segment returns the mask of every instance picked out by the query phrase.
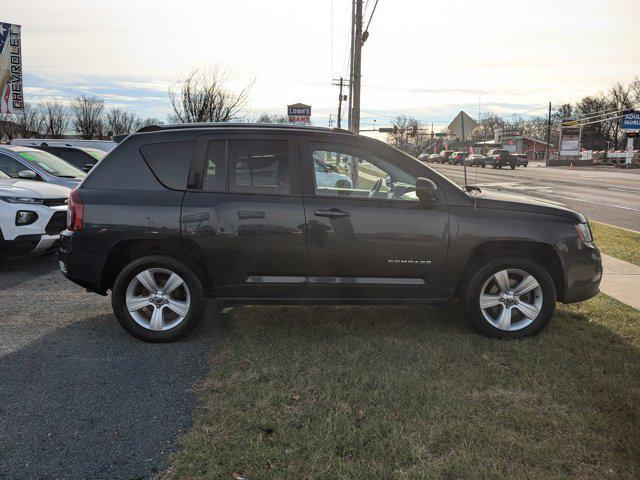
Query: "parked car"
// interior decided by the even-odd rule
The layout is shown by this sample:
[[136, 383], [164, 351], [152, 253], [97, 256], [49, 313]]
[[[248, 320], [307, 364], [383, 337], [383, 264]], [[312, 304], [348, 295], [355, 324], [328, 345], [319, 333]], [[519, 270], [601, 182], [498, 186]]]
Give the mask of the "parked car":
[[84, 172], [63, 160], [47, 152], [30, 147], [25, 147], [9, 145], [1, 145], [0, 150], [0, 171], [12, 178], [18, 178], [42, 181], [71, 188], [75, 187], [86, 176]]
[[496, 168], [500, 169], [507, 166], [511, 168], [512, 170], [516, 168], [517, 161], [515, 156], [507, 150], [503, 149], [493, 149], [488, 151], [487, 156], [492, 165], [494, 169]]
[[427, 153], [423, 153], [418, 156], [418, 160], [419, 160], [425, 163], [428, 163], [428, 160], [430, 155]]
[[485, 169], [487, 158], [485, 155], [479, 154], [470, 154], [465, 160], [465, 165], [470, 166], [479, 166]]
[[[412, 157], [378, 140], [321, 127], [286, 125], [198, 124], [146, 127], [128, 137], [89, 173], [83, 183], [70, 193], [67, 229], [61, 234], [60, 267], [66, 277], [93, 292], [110, 295], [117, 320], [129, 333], [145, 341], [164, 342], [182, 337], [201, 320], [206, 297], [215, 297], [219, 306], [291, 303], [400, 303], [444, 305], [459, 297], [473, 326], [486, 335], [503, 338], [515, 338], [537, 333], [549, 322], [557, 301], [572, 303], [596, 296], [602, 272], [601, 260], [585, 217], [556, 203], [473, 187], [464, 189]], [[344, 194], [319, 183], [313, 159], [342, 156], [360, 159], [358, 181]], [[254, 168], [264, 169], [266, 159], [272, 174], [255, 181]], [[250, 172], [239, 177], [238, 168]]]
[[13, 254], [38, 254], [49, 251], [56, 246], [59, 241], [60, 234], [65, 228], [67, 207], [66, 203], [70, 190], [66, 187], [30, 180], [14, 179], [5, 174], [0, 172], [0, 255]]
[[104, 158], [108, 152], [92, 148], [71, 146], [50, 146], [45, 143], [32, 147], [40, 150], [48, 152], [64, 160], [79, 169], [85, 172], [90, 171], [96, 163]]
[[40, 145], [44, 143], [50, 146], [72, 147], [88, 148], [102, 151], [107, 153], [117, 146], [117, 142], [109, 140], [86, 140], [66, 138], [67, 139], [33, 138], [27, 138], [25, 139], [14, 139], [9, 143], [19, 146], [32, 147]]
[[321, 187], [348, 188], [352, 188], [352, 181], [348, 176], [339, 172], [338, 168], [318, 159], [314, 159], [315, 177], [318, 186]]
[[434, 153], [434, 154], [429, 155], [428, 162], [429, 163], [437, 163], [439, 158], [440, 158], [439, 155]]
[[463, 165], [465, 157], [466, 157], [466, 153], [461, 151], [456, 151], [451, 154], [448, 159], [448, 163], [451, 165]]
[[519, 166], [527, 167], [528, 166], [528, 162], [529, 160], [526, 154], [513, 154], [516, 158], [516, 165]]
[[455, 151], [452, 150], [444, 150], [440, 152], [438, 160], [438, 163], [442, 164], [447, 163], [448, 163], [449, 156]]

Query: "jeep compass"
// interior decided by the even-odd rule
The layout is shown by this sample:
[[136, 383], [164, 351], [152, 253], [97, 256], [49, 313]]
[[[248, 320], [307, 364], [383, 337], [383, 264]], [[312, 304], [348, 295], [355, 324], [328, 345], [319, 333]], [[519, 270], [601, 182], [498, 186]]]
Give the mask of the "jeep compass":
[[515, 338], [537, 333], [550, 321], [557, 301], [570, 303], [596, 296], [602, 272], [601, 259], [584, 216], [555, 203], [471, 187], [463, 189], [419, 161], [382, 142], [343, 130], [289, 125], [187, 124], [146, 127], [127, 137], [97, 165], [70, 195], [66, 230], [61, 234], [60, 269], [68, 278], [92, 292], [110, 293], [116, 318], [127, 331], [144, 341], [163, 342], [181, 338], [200, 321], [207, 297], [214, 298], [220, 307], [251, 304], [295, 303], [338, 304], [390, 303], [445, 305], [457, 297], [474, 327], [489, 337]]

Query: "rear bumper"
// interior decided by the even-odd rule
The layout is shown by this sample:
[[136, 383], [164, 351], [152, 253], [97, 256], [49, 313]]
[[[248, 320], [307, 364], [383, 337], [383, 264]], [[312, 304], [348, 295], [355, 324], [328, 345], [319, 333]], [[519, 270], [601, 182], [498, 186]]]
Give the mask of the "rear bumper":
[[564, 303], [573, 303], [583, 301], [593, 297], [599, 293], [599, 287], [603, 272], [601, 256], [599, 251], [596, 246], [592, 243], [582, 241], [577, 238], [566, 238], [557, 243], [557, 247], [561, 260], [564, 272], [565, 285], [563, 295], [558, 299]]
[[88, 291], [106, 295], [106, 290], [100, 284], [102, 264], [95, 255], [91, 255], [86, 252], [82, 252], [74, 251], [73, 244], [73, 233], [65, 229], [60, 235], [60, 247], [58, 255], [60, 269], [64, 276], [75, 283], [83, 287]]

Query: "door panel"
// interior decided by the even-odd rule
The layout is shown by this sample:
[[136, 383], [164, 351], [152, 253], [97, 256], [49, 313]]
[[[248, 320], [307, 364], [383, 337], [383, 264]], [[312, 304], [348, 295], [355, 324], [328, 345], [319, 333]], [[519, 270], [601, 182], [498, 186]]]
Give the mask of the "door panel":
[[183, 204], [182, 227], [183, 238], [197, 243], [204, 252], [203, 260], [216, 285], [216, 293], [222, 297], [244, 298], [279, 297], [301, 297], [304, 291], [305, 257], [304, 213], [300, 196], [280, 196], [203, 192], [187, 192]]
[[304, 298], [306, 245], [304, 211], [299, 186], [299, 173], [297, 162], [297, 145], [295, 136], [236, 136], [208, 136], [197, 141], [190, 182], [198, 180], [205, 188], [187, 190], [183, 203], [182, 234], [185, 241], [194, 241], [204, 252], [203, 262], [214, 282], [217, 295], [222, 298]]
[[[304, 203], [307, 221], [307, 241], [308, 245], [307, 272], [309, 285], [307, 296], [313, 299], [335, 297], [357, 300], [362, 299], [434, 299], [440, 297], [440, 285], [448, 247], [449, 217], [444, 200], [440, 205], [429, 206], [421, 202], [405, 200], [414, 196], [410, 186], [411, 180], [396, 163], [391, 168], [392, 159], [386, 158], [383, 171], [366, 160], [383, 164], [374, 158], [375, 153], [364, 150], [357, 146], [331, 145], [309, 142], [302, 147], [305, 185]], [[318, 160], [318, 151], [338, 153], [327, 157], [344, 159], [343, 153], [353, 157], [357, 154], [361, 179], [350, 177], [351, 188], [328, 189], [318, 182], [309, 181], [308, 176], [313, 175], [312, 163]], [[350, 176], [350, 164], [340, 166], [340, 174]], [[385, 170], [392, 173], [393, 179], [382, 180], [382, 186], [375, 178], [384, 178]], [[369, 198], [369, 188], [374, 191], [373, 198]]]

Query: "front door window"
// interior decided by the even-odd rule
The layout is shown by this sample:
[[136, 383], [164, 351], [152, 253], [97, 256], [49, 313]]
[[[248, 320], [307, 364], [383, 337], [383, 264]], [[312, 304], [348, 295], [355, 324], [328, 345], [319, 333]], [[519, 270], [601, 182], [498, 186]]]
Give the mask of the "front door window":
[[381, 199], [394, 200], [419, 201], [415, 191], [416, 177], [374, 153], [349, 148], [318, 146], [311, 145], [314, 167], [315, 193], [320, 196]]

